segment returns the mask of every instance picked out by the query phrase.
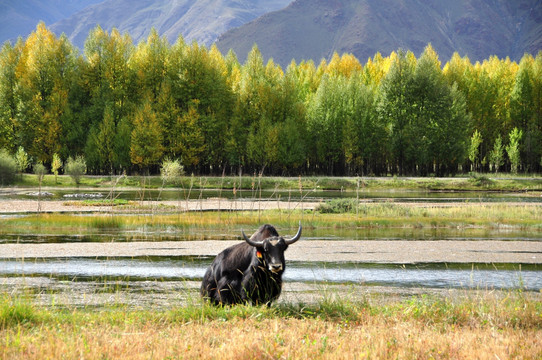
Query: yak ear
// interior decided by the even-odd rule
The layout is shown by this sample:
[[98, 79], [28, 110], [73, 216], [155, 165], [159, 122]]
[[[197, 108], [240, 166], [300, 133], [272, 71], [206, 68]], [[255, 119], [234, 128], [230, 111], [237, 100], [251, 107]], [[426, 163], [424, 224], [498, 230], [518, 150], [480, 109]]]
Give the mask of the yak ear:
[[254, 241], [247, 236], [242, 229], [242, 233], [243, 237], [248, 244], [255, 247], [261, 247], [263, 244], [263, 240], [262, 242], [258, 242]]
[[298, 230], [296, 234], [293, 238], [289, 239], [285, 239], [286, 245], [290, 245], [299, 240], [301, 236], [302, 230], [301, 222], [300, 221]]

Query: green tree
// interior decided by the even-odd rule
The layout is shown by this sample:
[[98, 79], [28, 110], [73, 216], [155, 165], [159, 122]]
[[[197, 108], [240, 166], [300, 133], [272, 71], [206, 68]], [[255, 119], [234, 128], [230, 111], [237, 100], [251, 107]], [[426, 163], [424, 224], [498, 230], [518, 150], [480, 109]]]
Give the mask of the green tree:
[[116, 141], [115, 137], [117, 132], [112, 109], [110, 107], [106, 107], [103, 120], [98, 126], [97, 132], [93, 133], [96, 148], [99, 159], [99, 163], [100, 169], [112, 174], [115, 166], [115, 147]]
[[[232, 70], [235, 80], [232, 79], [232, 86], [235, 90], [236, 97], [231, 121], [227, 130], [228, 138], [226, 146], [229, 162], [241, 168], [249, 165], [248, 154], [248, 147], [249, 136], [254, 137], [255, 129], [262, 116], [263, 112], [261, 98], [265, 81], [263, 58], [257, 46], [254, 46], [248, 55], [245, 64], [240, 68], [238, 73]], [[230, 51], [229, 57], [230, 65], [234, 70], [236, 65], [234, 57]]]
[[15, 159], [17, 167], [17, 171], [21, 174], [25, 171], [27, 170], [30, 165], [30, 160], [28, 155], [22, 146], [20, 146], [17, 151], [15, 155]]
[[509, 137], [510, 141], [506, 148], [507, 153], [511, 164], [511, 170], [513, 174], [517, 174], [521, 162], [520, 155], [520, 142], [523, 134], [521, 130], [518, 130], [518, 128], [515, 128], [510, 132]]
[[281, 75], [278, 81], [278, 85], [275, 90], [279, 95], [275, 106], [278, 110], [273, 113], [273, 120], [275, 123], [278, 134], [278, 148], [277, 157], [275, 165], [275, 171], [280, 170], [284, 173], [288, 173], [291, 171], [297, 171], [305, 164], [306, 154], [306, 113], [304, 101], [305, 91], [304, 87], [297, 81], [297, 71], [295, 64], [291, 64], [287, 69], [285, 74]]
[[[228, 84], [227, 73], [227, 66], [220, 52], [214, 47], [208, 50], [194, 42], [189, 46], [181, 42], [173, 47], [171, 57], [176, 59], [172, 61], [170, 73], [174, 75], [171, 79], [171, 94], [175, 100], [175, 105], [179, 113], [184, 114], [195, 111], [199, 114], [197, 120], [205, 145], [197, 163], [199, 168], [205, 171], [210, 171], [211, 167], [222, 168], [225, 162], [225, 148], [228, 123], [232, 115], [233, 94]], [[168, 121], [175, 121], [175, 116]]]
[[116, 131], [114, 139], [114, 156], [113, 160], [114, 166], [118, 171], [118, 173], [122, 173], [130, 169], [132, 164], [130, 150], [131, 152], [131, 136], [133, 128], [130, 118], [126, 117], [121, 119], [119, 123], [116, 128]]
[[510, 97], [510, 117], [514, 126], [523, 131], [524, 135], [520, 151], [525, 166], [529, 169], [534, 169], [538, 168], [540, 159], [542, 155], [542, 128], [540, 123], [537, 119], [537, 115], [535, 90], [536, 86], [533, 81], [534, 65], [534, 59], [529, 55], [525, 55], [520, 62], [518, 71], [515, 78], [515, 82]]
[[179, 154], [182, 164], [186, 167], [194, 167], [201, 161], [201, 157], [205, 150], [205, 140], [200, 127], [198, 125], [199, 119], [199, 115], [195, 108], [196, 107], [190, 107], [187, 112], [178, 118], [178, 122], [175, 128], [176, 139], [173, 145], [175, 154]]
[[62, 161], [60, 157], [56, 152], [53, 156], [51, 167], [51, 170], [55, 176], [55, 185], [57, 182], [57, 177], [59, 173], [59, 171], [62, 166]]
[[0, 149], [0, 185], [6, 185], [12, 183], [15, 179], [17, 168], [16, 160], [12, 157], [6, 149]]
[[[47, 173], [47, 169], [46, 168], [42, 163], [38, 162], [33, 165], [33, 173], [38, 177], [38, 181], [41, 189], [41, 186], [44, 177]], [[40, 194], [41, 192], [41, 190], [40, 189]]]
[[329, 174], [342, 173], [345, 162], [343, 141], [345, 122], [347, 118], [347, 100], [346, 96], [348, 80], [343, 77], [334, 77], [324, 76], [317, 91], [308, 106], [307, 115], [307, 125], [310, 160], [312, 164], [321, 168], [325, 172]]
[[438, 57], [433, 48], [429, 45], [418, 60], [412, 80], [411, 87], [412, 120], [407, 133], [411, 143], [408, 148], [412, 153], [408, 153], [406, 157], [416, 164], [418, 171], [424, 175], [430, 172], [434, 171], [439, 175], [456, 172], [462, 160], [466, 149], [468, 121], [464, 97], [457, 89], [457, 84], [450, 86], [443, 75]]
[[468, 152], [468, 157], [472, 165], [472, 169], [473, 171], [477, 171], [478, 170], [479, 158], [479, 150], [480, 146], [483, 141], [482, 136], [478, 130], [475, 130], [470, 140], [470, 144]]
[[495, 141], [493, 149], [490, 153], [490, 157], [489, 158], [490, 164], [497, 174], [500, 168], [504, 163], [504, 149], [500, 135], [499, 135]]
[[70, 176], [73, 179], [77, 186], [79, 186], [82, 177], [86, 172], [86, 162], [84, 156], [76, 156], [75, 158], [70, 156], [67, 160], [64, 169], [66, 174]]
[[163, 154], [162, 139], [162, 133], [156, 115], [152, 110], [149, 102], [147, 102], [135, 112], [134, 127], [131, 134], [131, 142], [130, 155], [132, 163], [139, 166], [140, 168], [148, 171], [151, 166], [158, 165]]
[[392, 62], [389, 71], [382, 80], [380, 86], [380, 98], [378, 108], [381, 123], [387, 123], [387, 127], [389, 132], [389, 140], [388, 144], [391, 158], [392, 172], [398, 171], [400, 176], [408, 172], [412, 172], [415, 166], [411, 161], [415, 151], [413, 147], [416, 143], [415, 139], [410, 138], [416, 133], [412, 129], [413, 113], [411, 86], [416, 64], [416, 60], [413, 54], [400, 51], [396, 54], [391, 54]]
[[20, 38], [14, 47], [8, 42], [4, 43], [0, 52], [0, 147], [13, 152], [16, 148], [22, 139], [18, 139], [19, 132], [17, 114], [17, 89], [18, 81], [16, 73], [16, 69], [22, 52], [23, 43]]
[[137, 90], [141, 96], [146, 96], [153, 100], [158, 97], [162, 88], [164, 82], [167, 78], [169, 51], [169, 45], [165, 36], [160, 38], [155, 28], [152, 28], [146, 42], [140, 42], [132, 55], [128, 64], [132, 72], [136, 76]]
[[[134, 47], [131, 39], [128, 34], [123, 35], [115, 28], [109, 33], [98, 26], [91, 31], [85, 42], [84, 53], [87, 60], [81, 71], [82, 90], [88, 95], [85, 113], [91, 131], [85, 147], [85, 152], [91, 168], [95, 171], [120, 171], [130, 165], [130, 151], [131, 125], [127, 124], [128, 119], [133, 117], [136, 110], [137, 94], [141, 96], [136, 79], [135, 69], [129, 66], [131, 60], [134, 53]], [[106, 143], [100, 142], [98, 138], [107, 139]], [[114, 149], [112, 157], [111, 151], [112, 147]]]
[[75, 50], [64, 35], [58, 38], [40, 22], [35, 30], [26, 40], [17, 69], [17, 76], [19, 83], [17, 95], [18, 99], [18, 120], [21, 128], [22, 144], [32, 157], [44, 163], [50, 163], [54, 153], [60, 151], [63, 118], [70, 113], [68, 100], [72, 76], [74, 72]]
[[534, 113], [533, 102], [533, 90], [531, 82], [531, 74], [530, 76], [531, 68], [532, 58], [524, 56], [520, 64], [519, 69], [516, 75], [514, 86], [512, 90], [510, 107], [511, 117], [513, 123], [512, 125], [520, 129], [527, 129], [530, 123]]
[[161, 165], [160, 169], [160, 173], [163, 183], [162, 187], [167, 183], [174, 182], [180, 180], [180, 176], [184, 173], [184, 169], [179, 160], [164, 159]]
[[[485, 141], [480, 144], [478, 151], [478, 159], [487, 159], [487, 155], [490, 150], [486, 145], [492, 143], [492, 139], [495, 139], [497, 130], [502, 128], [501, 121], [497, 116], [496, 111], [496, 101], [500, 84], [499, 80], [492, 77], [485, 65], [477, 63], [468, 72], [468, 82], [469, 86], [466, 92], [467, 110], [472, 116], [472, 121], [469, 127], [470, 130], [475, 129], [479, 132], [480, 136]], [[480, 170], [480, 163], [476, 163], [476, 170]]]

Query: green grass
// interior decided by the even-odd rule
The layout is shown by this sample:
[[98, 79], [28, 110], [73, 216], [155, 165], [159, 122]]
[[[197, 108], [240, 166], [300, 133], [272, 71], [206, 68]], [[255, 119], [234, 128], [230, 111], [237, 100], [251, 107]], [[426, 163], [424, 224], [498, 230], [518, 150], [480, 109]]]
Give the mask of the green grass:
[[300, 220], [305, 228], [466, 228], [471, 227], [493, 229], [504, 227], [536, 232], [542, 231], [542, 213], [538, 206], [514, 205], [503, 203], [467, 203], [455, 206], [435, 207], [418, 206], [414, 204], [374, 203], [362, 204], [357, 209], [350, 207], [350, 201], [344, 204], [339, 200], [323, 205], [322, 209], [329, 205], [331, 210], [321, 210], [282, 210], [227, 212], [195, 212], [168, 214], [136, 214], [126, 215], [113, 213], [88, 216], [80, 216], [76, 214], [38, 214], [2, 219], [2, 231], [17, 232], [67, 230], [87, 231], [104, 228], [121, 228], [128, 231], [143, 228], [152, 230], [171, 229], [175, 230], [194, 229], [231, 229], [236, 231], [241, 227], [257, 227], [264, 223], [271, 223], [280, 228], [296, 228]]
[[117, 217], [104, 215], [106, 216], [93, 216], [90, 221], [89, 225], [91, 228], [100, 229], [119, 229], [123, 227], [124, 225], [121, 219]]
[[212, 305], [198, 299], [193, 299], [178, 307], [152, 309], [140, 309], [134, 306], [110, 304], [98, 307], [76, 308], [65, 306], [40, 306], [33, 303], [28, 296], [15, 297], [4, 293], [0, 298], [0, 329], [21, 326], [51, 325], [64, 323], [79, 324], [89, 321], [109, 324], [159, 322], [188, 324], [193, 322], [228, 321], [239, 319], [314, 319], [333, 322], [361, 322], [368, 315], [449, 325], [464, 326], [487, 326], [495, 328], [530, 328], [542, 330], [542, 303], [536, 293], [532, 296], [518, 291], [510, 291], [496, 294], [491, 292], [467, 294], [456, 299], [427, 295], [414, 296], [407, 299], [382, 303], [369, 297], [359, 300], [345, 299], [338, 296], [324, 296], [316, 303], [280, 303], [269, 306], [240, 305], [221, 307]]
[[526, 295], [521, 292], [495, 293], [469, 293], [459, 298], [446, 298], [423, 295], [400, 300], [380, 302], [368, 297], [359, 302], [331, 295], [315, 303], [281, 303], [270, 306], [245, 306], [216, 307], [195, 299], [187, 304], [172, 305], [166, 308], [143, 309], [133, 306], [110, 304], [98, 307], [76, 307], [33, 304], [26, 296], [20, 299], [9, 295], [0, 296], [0, 358], [20, 359], [67, 358], [147, 359], [151, 358], [228, 359], [276, 358], [313, 359], [352, 358], [416, 358], [465, 359], [486, 357], [490, 353], [499, 358], [540, 358], [542, 351], [540, 336], [542, 329], [542, 306], [539, 295]]
[[126, 206], [132, 204], [133, 202], [123, 199], [101, 199], [95, 200], [91, 199], [87, 199], [80, 202], [73, 202], [71, 203], [75, 205], [94, 206]]
[[23, 298], [12, 298], [6, 294], [3, 294], [0, 298], [0, 329], [22, 325], [32, 325], [44, 321], [46, 312], [44, 309], [39, 309], [27, 299]]
[[[458, 191], [542, 191], [542, 178], [538, 176], [518, 176], [472, 173], [464, 177], [438, 178], [383, 177], [379, 178], [357, 177], [318, 177], [314, 176], [288, 177], [230, 176], [221, 177], [217, 176], [184, 176], [174, 183], [166, 184], [166, 188], [180, 188], [197, 190], [202, 189], [221, 189], [226, 190], [241, 189], [250, 190], [263, 189], [272, 190], [276, 189], [297, 191], [301, 190], [305, 192], [315, 189], [322, 190], [334, 190], [355, 191], [359, 189], [396, 189]], [[116, 187], [160, 189], [163, 185], [160, 176], [125, 176], [121, 177], [99, 176], [83, 176], [79, 187], [106, 188]], [[65, 175], [58, 176], [55, 181], [55, 175], [45, 175], [42, 187], [77, 187], [72, 179]], [[38, 179], [36, 175], [30, 174], [24, 174], [16, 177], [15, 186], [38, 187]]]

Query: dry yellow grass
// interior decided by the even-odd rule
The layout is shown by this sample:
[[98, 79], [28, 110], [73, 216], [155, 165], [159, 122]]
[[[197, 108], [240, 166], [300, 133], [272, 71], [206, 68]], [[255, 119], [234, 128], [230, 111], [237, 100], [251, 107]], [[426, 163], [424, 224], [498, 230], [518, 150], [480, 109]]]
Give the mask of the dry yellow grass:
[[78, 327], [69, 325], [41, 328], [30, 328], [18, 327], [0, 332], [0, 356], [4, 359], [180, 359], [364, 359], [398, 358], [431, 359], [506, 359], [514, 358], [539, 359], [542, 355], [542, 332], [535, 329], [500, 329], [488, 327], [462, 327], [430, 325], [417, 321], [368, 316], [363, 320], [356, 323], [323, 321], [314, 319], [236, 319], [225, 322], [218, 320], [203, 323], [163, 324], [152, 322], [142, 325], [127, 324], [120, 326], [91, 323]]
[[490, 293], [472, 296], [467, 293], [462, 299], [441, 299], [424, 296], [381, 304], [368, 302], [354, 303], [343, 300], [324, 300], [314, 305], [288, 304], [270, 307], [235, 306], [230, 308], [218, 308], [198, 302], [172, 309], [147, 310], [130, 307], [107, 306], [96, 309], [41, 307], [23, 300], [6, 297], [0, 303], [0, 359], [276, 359], [542, 359], [542, 305], [537, 294], [519, 293]]

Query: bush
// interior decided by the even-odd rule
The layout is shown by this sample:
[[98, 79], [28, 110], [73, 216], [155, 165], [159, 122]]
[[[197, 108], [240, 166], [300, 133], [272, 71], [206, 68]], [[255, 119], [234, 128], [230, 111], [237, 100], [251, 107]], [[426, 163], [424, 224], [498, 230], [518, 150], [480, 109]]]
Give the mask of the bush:
[[167, 159], [162, 162], [160, 171], [163, 184], [178, 181], [180, 177], [184, 172], [184, 169], [178, 160], [171, 160]]
[[17, 171], [22, 174], [29, 166], [30, 164], [30, 160], [28, 154], [27, 154], [22, 146], [20, 146], [17, 151], [15, 155], [15, 159], [17, 167]]
[[17, 170], [17, 165], [15, 160], [6, 150], [2, 149], [0, 151], [0, 185], [8, 184], [12, 183], [15, 179], [16, 174]]
[[38, 176], [38, 180], [40, 184], [43, 180], [44, 177], [47, 172], [46, 168], [45, 167], [42, 163], [37, 163], [33, 165], [33, 173]]
[[492, 184], [493, 182], [491, 179], [484, 175], [473, 172], [472, 172], [470, 173], [469, 174], [469, 182], [475, 186], [486, 186], [486, 187]]
[[78, 185], [80, 184], [81, 178], [86, 172], [86, 165], [85, 160], [83, 156], [78, 156], [75, 158], [69, 157], [64, 168], [66, 174], [68, 174], [74, 181]]
[[319, 205], [316, 210], [322, 213], [329, 213], [338, 214], [355, 212], [359, 205], [356, 199], [333, 199]]

